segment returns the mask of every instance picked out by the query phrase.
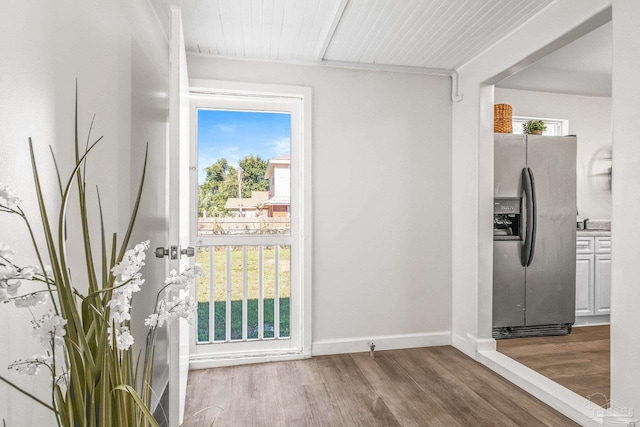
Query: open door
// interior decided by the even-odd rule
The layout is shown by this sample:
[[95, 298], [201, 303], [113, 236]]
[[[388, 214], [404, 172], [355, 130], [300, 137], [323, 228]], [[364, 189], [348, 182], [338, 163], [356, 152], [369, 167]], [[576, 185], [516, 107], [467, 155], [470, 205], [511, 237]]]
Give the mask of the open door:
[[[187, 68], [180, 7], [172, 6], [171, 11], [170, 67], [169, 120], [170, 131], [169, 138], [169, 189], [168, 194], [169, 216], [169, 229], [171, 268], [179, 272], [187, 268], [192, 259], [186, 256], [186, 250], [189, 245], [189, 225], [188, 221], [189, 209], [189, 100]], [[189, 325], [183, 321], [169, 324], [169, 368], [170, 372], [169, 391], [169, 426], [179, 426], [183, 420], [189, 360]]]

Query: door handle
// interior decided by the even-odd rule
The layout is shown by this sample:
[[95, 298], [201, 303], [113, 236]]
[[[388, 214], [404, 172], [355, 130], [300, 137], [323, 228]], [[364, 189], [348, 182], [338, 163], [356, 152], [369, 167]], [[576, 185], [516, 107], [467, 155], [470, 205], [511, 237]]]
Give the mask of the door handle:
[[178, 252], [178, 246], [170, 246], [170, 248], [158, 247], [155, 250], [155, 256], [158, 258], [162, 258], [169, 255], [171, 260], [178, 260], [178, 254], [182, 255], [186, 255], [188, 257], [192, 257], [195, 255], [195, 251], [194, 247], [181, 248]]
[[535, 182], [532, 170], [529, 168], [523, 168], [522, 173], [523, 187], [525, 195], [526, 217], [525, 234], [525, 238], [522, 249], [521, 258], [521, 262], [522, 266], [527, 267], [531, 265], [534, 255], [537, 230], [537, 206], [536, 199]]
[[165, 256], [170, 256], [171, 261], [172, 260], [177, 260], [178, 258], [178, 246], [170, 246], [170, 248], [158, 247], [155, 250], [155, 256], [158, 258], [162, 258]]
[[180, 250], [181, 255], [185, 255], [188, 257], [192, 257], [195, 255], [195, 251], [194, 247], [187, 247]]
[[528, 168], [523, 168], [522, 173], [522, 184], [525, 195], [525, 209], [526, 213], [525, 232], [521, 255], [521, 265], [524, 267], [528, 266], [531, 253], [532, 245], [533, 223], [533, 198], [531, 182], [531, 176]]

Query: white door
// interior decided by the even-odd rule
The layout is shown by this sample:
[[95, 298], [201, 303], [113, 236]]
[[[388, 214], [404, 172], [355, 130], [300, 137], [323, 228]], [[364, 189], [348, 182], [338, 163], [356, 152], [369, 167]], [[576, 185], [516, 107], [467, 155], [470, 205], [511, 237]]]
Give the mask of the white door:
[[[189, 199], [189, 149], [188, 78], [180, 8], [172, 6], [170, 54], [170, 92], [169, 96], [170, 108], [169, 124], [170, 128], [169, 143], [169, 228], [171, 268], [180, 272], [189, 266], [190, 259], [182, 253], [189, 245], [188, 203]], [[169, 426], [179, 426], [183, 420], [187, 381], [189, 352], [189, 325], [184, 321], [176, 321], [169, 325], [169, 365], [170, 369], [169, 404]]]
[[[214, 366], [232, 358], [237, 362], [244, 357], [268, 356], [274, 359], [285, 357], [300, 357], [309, 351], [310, 333], [306, 324], [310, 275], [310, 236], [305, 240], [305, 229], [310, 230], [310, 179], [310, 165], [305, 164], [305, 128], [303, 124], [304, 96], [248, 93], [200, 93], [192, 85], [190, 103], [192, 160], [190, 169], [198, 171], [192, 179], [191, 239], [198, 247], [197, 259], [203, 266], [206, 276], [199, 280], [195, 296], [198, 302], [198, 311], [191, 336], [191, 365], [201, 367]], [[285, 133], [272, 136], [274, 152], [253, 145], [273, 130], [270, 125]], [[210, 206], [203, 206], [204, 199], [209, 200]], [[260, 165], [254, 170], [253, 163]]]

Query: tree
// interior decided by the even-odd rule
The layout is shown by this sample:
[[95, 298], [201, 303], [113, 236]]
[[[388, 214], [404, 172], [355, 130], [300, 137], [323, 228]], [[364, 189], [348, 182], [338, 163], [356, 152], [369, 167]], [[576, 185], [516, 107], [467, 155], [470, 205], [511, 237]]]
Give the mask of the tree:
[[239, 166], [244, 170], [242, 189], [243, 197], [251, 198], [251, 191], [267, 191], [269, 184], [267, 180], [264, 177], [267, 167], [267, 161], [262, 159], [260, 156], [248, 155], [239, 161]]
[[[199, 213], [212, 217], [226, 216], [228, 212], [225, 206], [228, 199], [238, 197], [238, 172], [234, 167], [229, 165], [225, 158], [220, 158], [218, 161], [205, 168], [205, 182], [199, 186], [199, 198], [198, 209]], [[251, 191], [268, 191], [268, 182], [264, 177], [268, 163], [259, 156], [247, 155], [240, 160], [239, 165], [243, 169], [242, 190], [242, 198], [251, 198]]]
[[198, 209], [199, 213], [212, 217], [226, 216], [227, 212], [225, 205], [229, 197], [237, 197], [237, 171], [231, 166], [229, 166], [226, 158], [221, 158], [216, 162], [205, 168], [205, 181], [199, 187], [199, 194]]

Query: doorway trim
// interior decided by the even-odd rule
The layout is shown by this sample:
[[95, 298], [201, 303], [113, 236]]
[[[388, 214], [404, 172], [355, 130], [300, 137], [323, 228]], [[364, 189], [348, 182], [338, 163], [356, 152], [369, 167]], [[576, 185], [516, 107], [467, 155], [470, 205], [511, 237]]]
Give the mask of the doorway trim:
[[[493, 208], [493, 94], [494, 84], [610, 20], [612, 10], [607, 2], [591, 2], [590, 7], [577, 10], [571, 1], [553, 3], [546, 12], [535, 18], [539, 21], [549, 17], [548, 30], [543, 37], [533, 40], [526, 30], [505, 38], [504, 44], [523, 47], [509, 55], [504, 55], [505, 50], [495, 47], [480, 58], [464, 65], [460, 71], [464, 101], [453, 104], [453, 151], [460, 153], [453, 166], [453, 200], [454, 222], [459, 219], [460, 229], [454, 234], [452, 244], [454, 261], [453, 294], [452, 345], [568, 417], [583, 425], [595, 419], [588, 405], [589, 401], [519, 363], [497, 352], [495, 340], [491, 339], [493, 242], [492, 224]], [[467, 216], [470, 210], [475, 213], [472, 222]], [[473, 236], [473, 245], [469, 241], [469, 235]]]
[[191, 94], [204, 95], [214, 95], [286, 97], [301, 99], [301, 142], [298, 159], [300, 166], [298, 193], [301, 210], [299, 229], [300, 241], [299, 277], [300, 285], [299, 318], [301, 323], [300, 332], [300, 351], [286, 353], [268, 352], [259, 352], [235, 355], [225, 354], [219, 357], [208, 355], [202, 356], [190, 355], [189, 369], [198, 369], [254, 363], [311, 358], [312, 328], [312, 140], [312, 91], [310, 87], [262, 84], [200, 79], [189, 79], [189, 90]]

